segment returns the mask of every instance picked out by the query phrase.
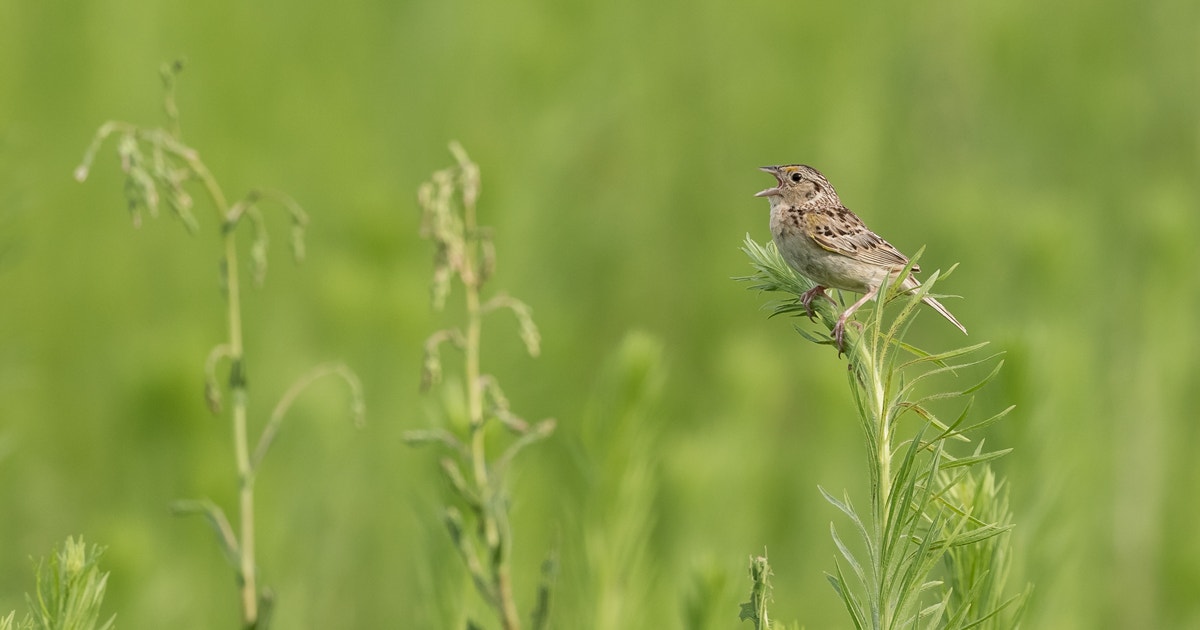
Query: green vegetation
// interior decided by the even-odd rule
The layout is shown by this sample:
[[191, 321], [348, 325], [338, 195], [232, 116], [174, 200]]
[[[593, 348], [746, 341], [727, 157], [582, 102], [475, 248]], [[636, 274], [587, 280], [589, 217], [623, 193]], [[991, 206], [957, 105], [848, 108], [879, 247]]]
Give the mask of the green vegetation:
[[277, 436], [283, 420], [300, 393], [324, 376], [340, 377], [353, 393], [353, 416], [360, 425], [363, 419], [362, 387], [356, 375], [343, 364], [320, 365], [297, 379], [279, 400], [262, 429], [252, 453], [248, 439], [248, 377], [244, 349], [241, 283], [236, 228], [249, 222], [254, 228], [250, 252], [255, 283], [261, 286], [265, 280], [269, 237], [260, 204], [265, 201], [279, 202], [291, 222], [293, 255], [298, 263], [304, 257], [304, 231], [309, 218], [296, 202], [282, 193], [253, 190], [232, 205], [197, 151], [181, 141], [174, 82], [183, 65], [178, 62], [162, 67], [168, 128], [143, 128], [127, 123], [111, 121], [101, 126], [75, 173], [76, 180], [85, 181], [97, 152], [110, 136], [115, 136], [122, 170], [126, 174], [125, 191], [135, 227], [140, 227], [142, 207], [157, 217], [160, 200], [164, 200], [192, 234], [200, 229], [192, 211], [193, 199], [185, 187], [192, 181], [199, 182], [217, 214], [221, 237], [220, 282], [225, 303], [228, 338], [210, 351], [204, 365], [206, 402], [213, 415], [222, 414], [224, 397], [217, 369], [223, 362], [228, 364], [227, 388], [232, 402], [230, 414], [238, 483], [238, 529], [234, 529], [222, 508], [209, 499], [174, 501], [171, 510], [180, 515], [196, 514], [206, 517], [225, 556], [234, 567], [240, 594], [242, 627], [261, 630], [269, 627], [274, 600], [273, 591], [259, 583], [256, 555], [255, 482], [265, 456]]
[[767, 556], [752, 556], [750, 563], [750, 576], [752, 583], [750, 600], [742, 604], [742, 609], [739, 618], [744, 621], [752, 621], [756, 630], [770, 630], [774, 628], [781, 628], [785, 627], [778, 622], [771, 622], [768, 607], [771, 597], [771, 590], [770, 581], [772, 574]]
[[[446, 141], [459, 138], [484, 175], [480, 208], [499, 256], [490, 282], [534, 307], [543, 343], [531, 361], [508, 314], [486, 320], [480, 359], [524, 418], [557, 418], [554, 435], [522, 452], [507, 474], [514, 602], [528, 624], [548, 549], [557, 555], [550, 628], [751, 628], [736, 617], [748, 597], [747, 554], [771, 554], [771, 617], [815, 629], [853, 627], [822, 572], [854, 574], [829, 535], [831, 521], [855, 558], [868, 558], [851, 520], [819, 496], [818, 486], [869, 516], [870, 477], [843, 361], [757, 310], [761, 299], [729, 279], [748, 273], [741, 235], [768, 239], [764, 164], [808, 162], [830, 177], [849, 208], [928, 269], [960, 267], [934, 290], [964, 294], [952, 309], [977, 341], [1004, 353], [1004, 369], [976, 395], [975, 412], [1016, 408], [951, 455], [1011, 448], [1011, 453], [958, 482], [1008, 508], [979, 519], [1007, 524], [1007, 591], [983, 606], [992, 609], [1033, 582], [1022, 626], [1059, 629], [1200, 627], [1196, 438], [1200, 367], [1197, 151], [1196, 2], [1052, 4], [1027, 0], [981, 5], [941, 2], [812, 4], [624, 2], [164, 3], [79, 0], [66, 12], [58, 3], [0, 2], [0, 606], [24, 612], [30, 561], [77, 532], [106, 547], [102, 568], [111, 574], [103, 608], [125, 628], [236, 628], [242, 617], [230, 569], [201, 520], [173, 520], [166, 506], [179, 497], [209, 497], [239, 530], [230, 390], [218, 419], [204, 405], [204, 357], [229, 331], [219, 283], [223, 223], [194, 182], [196, 233], [189, 238], [164, 194], [158, 219], [131, 231], [112, 143], [97, 157], [85, 186], [71, 180], [84, 144], [108, 116], [150, 124], [163, 119], [156, 65], [185, 54], [190, 62], [176, 94], [181, 132], [235, 204], [243, 191], [284, 189], [309, 215], [304, 266], [280, 263], [290, 219], [264, 200], [272, 257], [267, 282], [242, 294], [249, 453], [281, 395], [307, 367], [340, 358], [360, 376], [371, 422], [359, 432], [345, 426], [345, 387], [322, 378], [291, 409], [254, 486], [256, 577], [276, 593], [273, 628], [448, 628], [469, 618], [499, 629], [438, 514], [454, 499], [432, 449], [409, 449], [403, 435], [467, 417], [466, 383], [448, 346], [443, 386], [420, 392], [424, 341], [466, 308], [457, 286], [441, 314], [428, 309], [429, 252], [414, 191], [446, 162]], [[924, 314], [911, 323], [904, 341], [933, 352], [965, 342], [948, 323]], [[1000, 564], [984, 576], [953, 555], [955, 590], [992, 590]], [[244, 290], [251, 280], [252, 222], [235, 231]], [[496, 458], [512, 437], [496, 424], [485, 436]], [[963, 370], [960, 389], [985, 377], [990, 366]], [[933, 412], [948, 422], [962, 409], [946, 405]]]
[[[511, 311], [519, 322], [521, 337], [530, 356], [538, 355], [541, 339], [526, 304], [501, 292], [484, 301], [481, 289], [494, 271], [496, 253], [488, 231], [477, 223], [477, 202], [481, 185], [478, 166], [471, 162], [460, 145], [450, 145], [458, 165], [438, 171], [420, 190], [418, 197], [423, 211], [423, 235], [436, 245], [432, 298], [435, 310], [444, 307], [452, 282], [457, 279], [463, 288], [465, 311], [465, 324], [436, 331], [426, 341], [422, 384], [425, 389], [441, 382], [443, 372], [440, 345], [447, 344], [460, 348], [464, 355], [462, 380], [454, 395], [467, 401], [466, 418], [453, 418], [452, 423], [466, 426], [463, 438], [446, 428], [408, 432], [405, 439], [411, 444], [436, 444], [445, 447], [451, 455], [441, 458], [441, 469], [461, 504], [469, 509], [472, 522], [467, 523], [458, 507], [447, 507], [443, 517], [451, 538], [480, 595], [493, 610], [503, 629], [514, 630], [522, 627], [514, 593], [510, 561], [514, 536], [509, 519], [509, 503], [505, 476], [519, 451], [553, 433], [555, 421], [549, 418], [532, 425], [513, 413], [496, 377], [481, 370], [480, 351], [484, 316], [499, 310]], [[533, 630], [547, 627], [550, 591], [556, 569], [552, 558], [543, 565], [546, 574], [530, 617]], [[516, 436], [498, 457], [489, 460], [487, 430], [497, 423]], [[470, 618], [467, 627], [478, 627]]]
[[27, 606], [31, 611], [18, 622], [14, 621], [16, 612], [0, 618], [0, 630], [109, 630], [114, 627], [115, 616], [102, 623], [100, 610], [107, 586], [108, 573], [100, 571], [97, 563], [104, 550], [94, 545], [89, 548], [82, 540], [68, 537], [63, 546], [52, 555], [48, 563], [39, 563], [36, 572], [37, 596], [26, 596]]
[[[894, 291], [899, 282], [881, 287], [878, 304], [859, 326], [862, 334], [848, 333], [849, 382], [866, 445], [870, 499], [868, 511], [855, 510], [847, 490], [840, 499], [822, 488], [824, 498], [847, 517], [866, 552], [854, 553], [832, 525], [831, 534], [841, 557], [833, 574], [826, 574], [857, 629], [1018, 627], [1028, 593], [1006, 598], [1011, 522], [1006, 500], [998, 494], [990, 464], [1013, 449], [985, 451], [982, 441], [964, 454], [950, 443], [967, 442], [1010, 413], [1011, 406], [980, 420], [969, 419], [976, 393], [1001, 371], [998, 355], [974, 358], [987, 342], [936, 353], [924, 352], [903, 340], [924, 299], [943, 275], [936, 271], [912, 293]], [[841, 312], [827, 301], [808, 311], [801, 296], [815, 285], [791, 271], [772, 243], [763, 247], [747, 236], [744, 249], [757, 273], [745, 278], [756, 290], [785, 293], [791, 297], [773, 304], [773, 315], [813, 316], [831, 333]], [[769, 572], [765, 557], [752, 563], [753, 588], [748, 617], [762, 626], [769, 626], [764, 596]], [[979, 382], [962, 389], [924, 392], [945, 375], [955, 375], [996, 363]], [[953, 420], [944, 422], [934, 408], [966, 398]], [[819, 335], [797, 326], [797, 331], [817, 344], [837, 345], [831, 334]], [[944, 561], [950, 577], [940, 580], [937, 571]], [[915, 422], [916, 431], [905, 429]]]

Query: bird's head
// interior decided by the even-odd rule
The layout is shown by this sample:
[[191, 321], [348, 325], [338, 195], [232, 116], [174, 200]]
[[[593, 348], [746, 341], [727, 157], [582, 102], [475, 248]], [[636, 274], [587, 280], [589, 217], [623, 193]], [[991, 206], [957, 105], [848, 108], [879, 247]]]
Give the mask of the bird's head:
[[824, 176], [814, 168], [805, 165], [761, 166], [760, 170], [770, 173], [777, 179], [777, 185], [756, 193], [755, 197], [768, 197], [773, 205], [778, 202], [796, 206], [814, 205], [820, 203], [840, 203], [834, 188]]

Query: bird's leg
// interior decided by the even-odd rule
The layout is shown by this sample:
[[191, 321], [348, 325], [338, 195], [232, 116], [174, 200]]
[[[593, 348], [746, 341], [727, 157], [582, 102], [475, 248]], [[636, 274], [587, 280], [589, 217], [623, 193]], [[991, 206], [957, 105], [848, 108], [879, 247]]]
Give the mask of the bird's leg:
[[837, 304], [828, 294], [824, 293], [826, 287], [820, 285], [816, 285], [811, 289], [807, 291], [800, 296], [801, 305], [805, 308], [806, 313], [810, 320], [814, 318], [814, 313], [811, 307], [811, 302], [818, 297], [822, 297], [830, 301], [836, 308]]
[[847, 320], [851, 315], [863, 305], [877, 294], [880, 286], [875, 286], [843, 312], [834, 326], [832, 332], [835, 344], [839, 351], [839, 355], [845, 351], [844, 340], [844, 333]]

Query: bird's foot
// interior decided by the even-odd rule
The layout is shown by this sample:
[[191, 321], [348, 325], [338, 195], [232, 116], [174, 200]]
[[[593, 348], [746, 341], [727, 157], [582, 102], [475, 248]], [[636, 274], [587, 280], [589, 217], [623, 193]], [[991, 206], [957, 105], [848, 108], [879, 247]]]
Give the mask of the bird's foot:
[[835, 347], [837, 348], [839, 357], [845, 352], [844, 337], [846, 317], [842, 316], [835, 324], [831, 332], [834, 342]]
[[826, 287], [818, 285], [799, 296], [801, 304], [805, 309], [805, 311], [810, 320], [814, 319], [815, 314], [811, 306], [811, 302], [818, 297], [822, 297], [830, 301], [831, 304], [837, 305], [833, 298], [824, 292]]
[[847, 317], [849, 311], [841, 316], [834, 326], [831, 332], [835, 345], [838, 350], [838, 357], [846, 353], [845, 338], [845, 329], [847, 324], [854, 326], [860, 333], [863, 329], [863, 325], [859, 322], [855, 321], [847, 321]]

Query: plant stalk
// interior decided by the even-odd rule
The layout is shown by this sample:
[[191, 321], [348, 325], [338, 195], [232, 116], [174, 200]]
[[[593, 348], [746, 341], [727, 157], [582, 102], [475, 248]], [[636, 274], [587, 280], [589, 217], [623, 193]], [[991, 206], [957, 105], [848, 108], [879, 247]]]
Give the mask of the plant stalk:
[[881, 366], [877, 365], [874, 356], [864, 348], [862, 364], [867, 368], [871, 395], [870, 410], [876, 426], [877, 440], [875, 455], [879, 473], [877, 496], [878, 505], [883, 509], [881, 513], [881, 524], [886, 525], [887, 507], [890, 499], [892, 450], [891, 445], [891, 424], [887, 415], [886, 395]]
[[229, 320], [232, 363], [230, 384], [233, 401], [233, 418], [232, 427], [239, 486], [240, 563], [242, 614], [243, 627], [255, 628], [258, 620], [258, 602], [255, 557], [254, 496], [254, 471], [251, 464], [247, 434], [247, 421], [246, 386], [243, 357], [237, 258], [234, 234], [231, 230], [225, 237]]
[[240, 298], [239, 270], [235, 230], [225, 228], [229, 210], [228, 202], [215, 180], [204, 164], [193, 156], [185, 156], [193, 170], [198, 173], [213, 201], [223, 227], [224, 253], [223, 267], [227, 302], [227, 314], [229, 338], [228, 343], [231, 366], [229, 383], [232, 400], [232, 429], [238, 475], [239, 513], [239, 575], [243, 628], [256, 628], [258, 621], [258, 600], [255, 555], [254, 492], [254, 472], [250, 457], [247, 433], [247, 398]]
[[[872, 480], [873, 491], [872, 531], [881, 551], [889, 526], [888, 520], [891, 513], [891, 500], [892, 428], [888, 412], [887, 393], [883, 372], [887, 349], [880, 349], [878, 336], [862, 334], [856, 342], [858, 379], [867, 397], [867, 409], [875, 439], [872, 445], [875, 451], [868, 455], [874, 459], [876, 478]], [[875, 609], [872, 628], [878, 629], [891, 629], [893, 607], [881, 599], [888, 588], [885, 582], [887, 573], [882, 554], [878, 553], [872, 566], [876, 601], [881, 604]]]
[[483, 316], [480, 297], [482, 277], [477, 268], [476, 251], [472, 238], [477, 232], [475, 206], [468, 201], [464, 206], [464, 233], [468, 239], [463, 251], [461, 276], [464, 286], [467, 321], [465, 352], [465, 371], [471, 439], [471, 455], [474, 478], [480, 497], [480, 516], [486, 543], [490, 552], [492, 576], [495, 583], [496, 604], [504, 630], [516, 630], [521, 626], [513, 594], [504, 541], [495, 511], [495, 497], [490, 482], [486, 458], [484, 405], [485, 383], [480, 370], [480, 342]]

